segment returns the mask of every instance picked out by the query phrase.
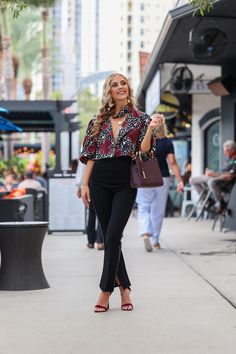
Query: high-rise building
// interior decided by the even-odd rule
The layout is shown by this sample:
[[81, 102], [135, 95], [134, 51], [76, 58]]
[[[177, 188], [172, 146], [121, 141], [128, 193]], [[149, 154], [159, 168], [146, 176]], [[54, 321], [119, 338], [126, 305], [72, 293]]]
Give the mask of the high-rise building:
[[104, 34], [108, 35], [108, 27], [112, 24], [111, 20], [105, 18], [101, 20], [104, 14], [104, 9], [107, 15], [109, 6], [112, 8], [109, 0], [58, 0], [52, 11], [53, 24], [54, 60], [53, 76], [52, 80], [53, 86], [53, 90], [62, 92], [65, 98], [74, 97], [76, 92], [81, 90], [87, 85], [93, 84], [93, 89], [94, 93], [98, 93], [97, 74], [102, 70], [107, 70], [106, 65], [101, 65], [100, 56], [104, 55], [100, 47], [104, 47], [102, 38]]
[[150, 53], [152, 50], [161, 27], [168, 10], [176, 5], [176, 0], [166, 0], [163, 2], [160, 0], [58, 0], [52, 12], [53, 18], [53, 27], [54, 53], [53, 90], [62, 92], [64, 98], [70, 98], [87, 85], [91, 86], [94, 93], [100, 94], [99, 83], [98, 79], [103, 79], [108, 72], [115, 71], [121, 72], [129, 78], [136, 89], [140, 81], [140, 52]]
[[167, 0], [163, 1], [159, 0], [120, 0], [121, 15], [120, 20], [120, 71], [127, 75], [136, 89], [140, 81], [140, 55], [142, 52], [147, 53], [151, 53], [163, 23], [168, 11], [175, 6], [177, 0]]

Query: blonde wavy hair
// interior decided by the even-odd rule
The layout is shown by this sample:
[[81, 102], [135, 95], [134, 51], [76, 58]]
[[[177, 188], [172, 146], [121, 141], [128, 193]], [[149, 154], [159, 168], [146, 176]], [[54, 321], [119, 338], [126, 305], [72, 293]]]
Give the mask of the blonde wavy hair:
[[[168, 130], [167, 126], [165, 122], [164, 122], [154, 130], [156, 130], [156, 137], [159, 138], [167, 137], [168, 135]], [[157, 113], [153, 113], [151, 117], [153, 117], [157, 116]]]
[[103, 87], [102, 96], [100, 106], [96, 116], [96, 118], [91, 135], [92, 138], [96, 137], [99, 133], [103, 122], [105, 121], [108, 116], [114, 115], [115, 111], [115, 103], [112, 98], [110, 93], [111, 87], [111, 83], [114, 77], [118, 75], [123, 77], [126, 82], [128, 86], [129, 91], [128, 104], [130, 106], [135, 106], [135, 103], [133, 95], [133, 90], [130, 81], [122, 74], [116, 72], [108, 76], [105, 81]]

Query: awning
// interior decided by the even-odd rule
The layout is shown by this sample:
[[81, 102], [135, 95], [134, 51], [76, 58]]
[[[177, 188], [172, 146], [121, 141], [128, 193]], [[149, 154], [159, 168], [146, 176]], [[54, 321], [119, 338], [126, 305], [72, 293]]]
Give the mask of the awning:
[[4, 132], [8, 131], [12, 131], [21, 132], [23, 131], [23, 129], [17, 126], [7, 119], [2, 117], [1, 115], [0, 118], [0, 131], [4, 131]]
[[[22, 128], [21, 128], [17, 126], [13, 123], [7, 119], [5, 118], [0, 115], [0, 132], [1, 131], [5, 132], [6, 131], [13, 131], [22, 132]], [[7, 109], [0, 107], [0, 114], [2, 113], [5, 114], [9, 114], [9, 111]]]
[[0, 113], [5, 118], [9, 119], [13, 124], [18, 125], [22, 128], [24, 132], [54, 132], [56, 136], [56, 142], [55, 146], [56, 154], [56, 165], [55, 172], [61, 172], [61, 132], [65, 131], [70, 132], [79, 129], [79, 123], [74, 121], [75, 127], [71, 124], [71, 120], [78, 114], [70, 112], [70, 106], [77, 101], [73, 100], [58, 101], [48, 100], [39, 100], [37, 101], [0, 101], [0, 105], [3, 109]]
[[[192, 5], [184, 5], [169, 12], [163, 26], [152, 53], [147, 64], [142, 80], [137, 92], [137, 101], [142, 100], [145, 93], [151, 82], [160, 64], [167, 63], [183, 63], [207, 65], [219, 65], [235, 63], [236, 59], [236, 0], [219, 0], [215, 2], [213, 10], [203, 16], [192, 16], [193, 10]], [[220, 54], [215, 56], [199, 59], [193, 53], [193, 48], [190, 44], [190, 32], [199, 32], [199, 37], [203, 31], [211, 28], [219, 29], [227, 36], [226, 45]]]
[[5, 118], [9, 119], [13, 124], [18, 125], [22, 128], [24, 132], [55, 132], [57, 126], [59, 131], [67, 130], [69, 129], [68, 118], [73, 118], [78, 114], [74, 114], [73, 117], [66, 117], [71, 114], [63, 112], [75, 102], [74, 100], [62, 101], [49, 101], [38, 100], [36, 101], [0, 101], [0, 107], [4, 107], [5, 112], [0, 111], [0, 114]]

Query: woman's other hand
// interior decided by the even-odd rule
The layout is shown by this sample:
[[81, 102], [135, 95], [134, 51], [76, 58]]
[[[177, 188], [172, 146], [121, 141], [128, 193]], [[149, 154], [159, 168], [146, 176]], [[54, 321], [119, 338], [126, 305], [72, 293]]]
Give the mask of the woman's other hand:
[[81, 197], [83, 202], [87, 208], [89, 208], [90, 202], [91, 201], [90, 196], [90, 191], [88, 186], [82, 186], [81, 189]]
[[152, 114], [151, 120], [149, 124], [149, 127], [153, 128], [157, 128], [158, 127], [165, 122], [165, 118], [163, 114], [158, 113], [153, 115]]

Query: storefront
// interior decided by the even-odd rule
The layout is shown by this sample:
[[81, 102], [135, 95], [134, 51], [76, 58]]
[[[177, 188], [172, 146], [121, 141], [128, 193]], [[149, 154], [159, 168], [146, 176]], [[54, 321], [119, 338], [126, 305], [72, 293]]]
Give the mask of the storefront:
[[[222, 143], [228, 139], [236, 140], [236, 73], [235, 69], [236, 53], [236, 0], [220, 0], [215, 2], [213, 10], [203, 16], [192, 16], [193, 12], [192, 6], [186, 5], [177, 8], [169, 12], [164, 23], [160, 34], [145, 69], [142, 80], [137, 93], [137, 100], [141, 109], [148, 110], [150, 99], [148, 98], [150, 89], [155, 81], [157, 76], [165, 78], [160, 81], [160, 91], [171, 88], [171, 81], [175, 68], [187, 66], [193, 74], [193, 84], [191, 89], [181, 94], [190, 94], [192, 98], [191, 119], [191, 131], [193, 175], [197, 175], [203, 172], [205, 167], [210, 164], [214, 168], [220, 168], [223, 164]], [[193, 90], [202, 78], [206, 81], [201, 91]], [[206, 84], [218, 78], [210, 88]], [[161, 96], [157, 91], [155, 105]], [[166, 65], [170, 65], [170, 70], [165, 72]], [[180, 75], [179, 80], [185, 79]], [[154, 105], [151, 109], [155, 110]]]
[[[216, 69], [215, 77], [219, 75], [219, 68], [221, 68], [221, 77], [225, 78], [234, 83], [236, 76], [234, 65], [236, 58], [236, 4], [234, 0], [220, 0], [216, 2], [212, 11], [203, 17], [197, 16], [192, 16], [193, 10], [190, 5], [184, 5], [169, 12], [164, 23], [162, 30], [157, 40], [153, 51], [148, 62], [140, 85], [137, 94], [137, 100], [142, 109], [147, 109], [147, 94], [158, 71], [161, 73], [164, 64], [168, 63], [172, 63], [176, 65], [192, 65], [199, 66], [206, 77], [210, 66], [214, 77], [214, 70]], [[221, 117], [220, 128], [222, 136], [220, 140], [235, 139], [236, 135], [235, 110], [236, 92], [234, 84], [229, 88], [230, 91], [228, 96], [217, 97], [212, 94], [207, 97], [207, 101], [211, 101], [209, 107], [209, 111], [215, 108], [221, 108]], [[217, 36], [218, 31], [219, 33], [217, 40], [213, 41], [212, 36]], [[207, 113], [208, 110], [202, 110], [202, 116]], [[215, 29], [216, 33], [211, 34], [211, 29]], [[160, 96], [159, 92], [156, 96]]]

